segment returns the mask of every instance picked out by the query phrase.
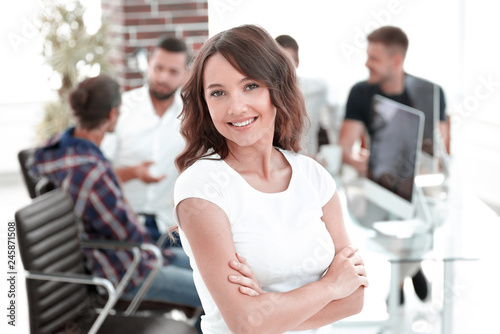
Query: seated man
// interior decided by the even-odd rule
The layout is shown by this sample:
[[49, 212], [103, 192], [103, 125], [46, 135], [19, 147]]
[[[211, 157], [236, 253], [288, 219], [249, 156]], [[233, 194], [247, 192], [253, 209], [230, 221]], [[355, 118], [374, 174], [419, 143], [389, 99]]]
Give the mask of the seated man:
[[[173, 216], [173, 192], [178, 173], [174, 160], [184, 150], [185, 144], [179, 131], [180, 123], [179, 115], [183, 105], [179, 90], [188, 73], [187, 67], [189, 58], [187, 46], [183, 40], [170, 37], [161, 37], [149, 55], [146, 75], [147, 83], [143, 86], [123, 93], [123, 102], [120, 115], [114, 132], [105, 135], [101, 145], [101, 150], [110, 161], [122, 185], [123, 192], [129, 203], [151, 235], [155, 242], [161, 243], [164, 235], [174, 223]], [[178, 246], [180, 241], [171, 238], [165, 246]]]
[[[31, 166], [31, 171], [36, 175], [45, 176], [57, 186], [62, 188], [70, 194], [75, 204], [75, 212], [83, 240], [102, 240], [136, 242], [142, 243], [149, 242], [149, 237], [140, 224], [124, 198], [118, 179], [98, 147], [105, 133], [113, 130], [117, 120], [121, 101], [119, 87], [116, 81], [103, 75], [83, 80], [70, 94], [70, 101], [76, 121], [76, 127], [70, 128], [49, 140], [47, 145], [36, 150]], [[187, 257], [181, 248], [172, 249], [172, 256], [165, 260], [165, 265], [161, 267], [150, 288], [144, 298], [148, 300], [166, 301], [193, 306], [201, 306], [194, 284], [192, 274]], [[133, 255], [126, 250], [85, 249], [88, 269], [95, 275], [109, 279], [116, 286], [132, 263]], [[140, 287], [146, 275], [152, 268], [152, 256], [144, 252], [137, 271], [132, 277], [123, 295], [123, 299], [132, 299]]]
[[[408, 37], [399, 27], [385, 26], [374, 31], [367, 36], [368, 41], [366, 66], [370, 72], [368, 80], [356, 83], [350, 91], [346, 107], [346, 111], [340, 134], [339, 141], [342, 148], [343, 163], [353, 166], [362, 177], [367, 175], [369, 157], [370, 153], [368, 149], [363, 147], [357, 151], [352, 149], [356, 141], [363, 142], [367, 133], [369, 140], [373, 139], [376, 129], [373, 125], [374, 121], [371, 114], [372, 98], [376, 94], [420, 110], [425, 110], [435, 105], [439, 106], [439, 133], [447, 149], [449, 149], [449, 129], [445, 113], [445, 100], [442, 88], [429, 81], [407, 74], [404, 70], [404, 61], [408, 47]], [[411, 276], [418, 297], [423, 301], [427, 300], [428, 292], [428, 283], [419, 265], [415, 264], [408, 270], [402, 270], [404, 276]], [[404, 303], [403, 284], [404, 278], [402, 276], [400, 302]], [[437, 98], [433, 92], [436, 86], [438, 90]], [[423, 151], [428, 147], [424, 141]]]

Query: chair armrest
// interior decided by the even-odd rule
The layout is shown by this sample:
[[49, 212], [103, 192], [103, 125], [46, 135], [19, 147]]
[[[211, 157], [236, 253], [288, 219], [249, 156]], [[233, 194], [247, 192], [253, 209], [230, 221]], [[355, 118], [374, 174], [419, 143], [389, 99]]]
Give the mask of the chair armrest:
[[[155, 261], [151, 270], [146, 276], [139, 290], [134, 297], [123, 315], [128, 316], [133, 315], [136, 311], [150, 286], [156, 276], [159, 269], [163, 264], [163, 256], [160, 249], [155, 245], [147, 243], [138, 243], [102, 240], [94, 241], [82, 241], [81, 243], [83, 248], [95, 248], [118, 249], [122, 248], [129, 249], [134, 251], [134, 261], [132, 266], [127, 271], [120, 284], [127, 278], [126, 282], [127, 284], [131, 276], [131, 275], [138, 265], [140, 260], [140, 254], [138, 250], [150, 252], [153, 256]], [[125, 285], [119, 290], [120, 285], [116, 288], [119, 293], [118, 297], [121, 295]], [[127, 276], [130, 270], [130, 277]], [[136, 260], [137, 260], [137, 264], [134, 266]]]
[[155, 261], [152, 268], [150, 272], [145, 279], [141, 287], [134, 297], [124, 314], [127, 316], [133, 315], [139, 306], [143, 298], [153, 281], [157, 274], [159, 269], [163, 264], [163, 257], [161, 251], [156, 245], [146, 243], [141, 245], [141, 249], [144, 251], [149, 251], [155, 257]]
[[92, 285], [101, 286], [107, 290], [109, 295], [115, 294], [115, 289], [112, 283], [108, 279], [89, 275], [82, 274], [70, 273], [57, 272], [49, 274], [43, 272], [35, 271], [26, 271], [26, 278], [38, 280], [45, 280], [72, 283]]
[[107, 290], [109, 297], [104, 307], [88, 332], [88, 334], [95, 334], [101, 326], [107, 316], [118, 299], [112, 297], [117, 293], [112, 283], [108, 279], [81, 274], [60, 272], [49, 274], [43, 272], [33, 271], [26, 271], [26, 279], [53, 281], [101, 286]]
[[98, 241], [81, 241], [82, 248], [107, 249], [126, 249], [132, 251], [133, 255], [133, 260], [131, 265], [127, 269], [124, 275], [118, 284], [116, 288], [116, 294], [110, 299], [114, 299], [113, 306], [121, 296], [125, 288], [131, 279], [134, 272], [137, 268], [140, 262], [141, 258], [140, 249], [142, 245], [138, 243], [131, 243], [115, 241], [100, 240]]

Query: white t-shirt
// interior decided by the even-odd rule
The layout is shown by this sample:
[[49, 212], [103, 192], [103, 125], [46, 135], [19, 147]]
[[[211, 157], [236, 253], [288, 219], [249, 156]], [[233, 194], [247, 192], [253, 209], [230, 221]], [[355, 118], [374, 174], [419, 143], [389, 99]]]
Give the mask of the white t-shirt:
[[184, 141], [180, 133], [180, 121], [178, 117], [182, 109], [182, 102], [179, 93], [175, 93], [174, 102], [161, 118], [155, 112], [149, 93], [148, 85], [124, 93], [120, 114], [114, 133], [106, 134], [101, 145], [101, 149], [105, 155], [112, 163], [114, 168], [118, 168], [137, 165], [147, 160], [154, 161], [149, 170], [153, 176], [168, 175], [160, 182], [147, 184], [137, 179], [123, 183], [123, 190], [126, 198], [135, 212], [140, 213], [155, 214], [158, 227], [161, 232], [166, 232], [173, 223], [173, 194], [175, 183], [178, 173], [174, 163], [176, 156], [180, 154], [185, 145]]
[[[292, 167], [292, 175], [288, 188], [284, 191], [276, 193], [263, 193], [250, 186], [243, 177], [222, 160], [199, 160], [180, 175], [176, 183], [174, 195], [175, 207], [183, 200], [189, 198], [201, 198], [216, 204], [225, 212], [229, 219], [236, 251], [244, 257], [255, 274], [263, 290], [267, 292], [286, 292], [318, 280], [331, 263], [335, 253], [333, 241], [322, 219], [322, 208], [334, 195], [336, 188], [334, 180], [324, 168], [311, 158], [287, 151], [281, 151]], [[202, 329], [205, 334], [222, 334], [230, 332], [201, 277], [189, 243], [181, 229], [179, 229], [180, 237], [193, 269], [194, 281], [206, 315], [202, 319]], [[332, 329], [325, 327], [321, 330], [301, 331], [292, 333], [329, 333]], [[174, 213], [177, 225], [178, 220]]]

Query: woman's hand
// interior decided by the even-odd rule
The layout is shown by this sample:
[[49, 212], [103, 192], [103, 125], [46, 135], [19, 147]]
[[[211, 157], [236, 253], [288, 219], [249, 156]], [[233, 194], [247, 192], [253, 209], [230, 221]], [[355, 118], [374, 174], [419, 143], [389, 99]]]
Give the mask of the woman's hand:
[[356, 247], [349, 245], [344, 248], [337, 254], [335, 256], [328, 270], [325, 274], [322, 279], [327, 280], [332, 291], [333, 292], [334, 300], [342, 299], [350, 295], [361, 286], [368, 287], [368, 281], [366, 277], [366, 272], [362, 258], [357, 253], [358, 249]]
[[243, 257], [237, 253], [236, 254], [238, 261], [234, 260], [230, 261], [229, 266], [233, 269], [237, 271], [240, 275], [236, 275], [232, 274], [228, 276], [229, 282], [240, 285], [239, 290], [241, 293], [250, 296], [257, 296], [263, 293], [260, 285], [257, 280], [255, 275]]

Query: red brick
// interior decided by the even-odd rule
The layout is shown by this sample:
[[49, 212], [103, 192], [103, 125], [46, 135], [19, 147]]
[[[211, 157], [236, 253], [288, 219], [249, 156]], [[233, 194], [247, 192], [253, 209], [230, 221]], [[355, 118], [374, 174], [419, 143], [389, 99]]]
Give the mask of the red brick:
[[143, 78], [143, 74], [139, 72], [126, 72], [124, 77], [126, 78], [124, 79], [141, 79]]
[[192, 49], [195, 51], [200, 50], [204, 43], [193, 43], [192, 45]]
[[200, 36], [208, 36], [208, 34], [207, 30], [184, 30], [183, 33], [183, 37]]
[[149, 18], [145, 19], [126, 19], [124, 23], [125, 26], [132, 26], [151, 25], [161, 25], [166, 23], [166, 22], [165, 18]]
[[137, 33], [137, 39], [146, 39], [159, 38], [159, 37], [164, 35], [165, 33], [164, 31], [158, 32], [158, 31], [156, 32], [143, 32]]
[[160, 11], [168, 11], [187, 10], [195, 10], [198, 8], [196, 3], [190, 2], [192, 3], [186, 2], [188, 3], [176, 4], [159, 4], [158, 9]]
[[188, 17], [173, 17], [172, 22], [174, 24], [191, 23], [195, 23], [208, 22], [208, 16], [192, 16]]
[[126, 46], [123, 48], [123, 52], [126, 54], [132, 54], [134, 51], [135, 53], [136, 47], [132, 46]]
[[123, 7], [123, 12], [126, 13], [130, 13], [147, 12], [151, 12], [151, 6], [149, 5], [126, 5], [124, 6]]

